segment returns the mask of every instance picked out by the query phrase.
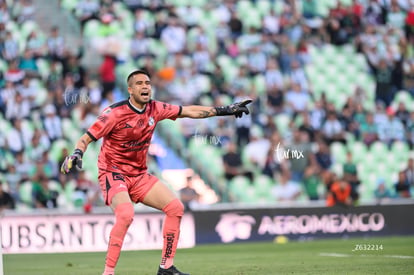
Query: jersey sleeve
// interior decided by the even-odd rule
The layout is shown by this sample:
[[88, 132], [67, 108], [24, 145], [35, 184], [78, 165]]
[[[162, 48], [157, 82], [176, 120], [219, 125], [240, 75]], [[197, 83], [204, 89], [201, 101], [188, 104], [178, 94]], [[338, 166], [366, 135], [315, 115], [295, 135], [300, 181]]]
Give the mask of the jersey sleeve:
[[91, 125], [87, 132], [88, 135], [95, 141], [105, 136], [111, 132], [115, 125], [115, 116], [113, 110], [109, 107], [105, 109], [104, 109], [102, 113], [98, 116], [96, 121]]
[[160, 121], [166, 119], [176, 120], [181, 113], [182, 109], [182, 106], [174, 105], [168, 103], [160, 102], [156, 101], [155, 104], [157, 112], [157, 120]]

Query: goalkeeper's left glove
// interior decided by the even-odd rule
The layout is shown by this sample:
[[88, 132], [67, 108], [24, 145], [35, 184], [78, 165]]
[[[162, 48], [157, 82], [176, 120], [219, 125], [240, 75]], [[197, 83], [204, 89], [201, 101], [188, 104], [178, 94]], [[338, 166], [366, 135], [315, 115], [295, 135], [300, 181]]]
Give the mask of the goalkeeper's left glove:
[[253, 101], [250, 99], [248, 99], [241, 102], [234, 103], [230, 105], [227, 106], [215, 107], [217, 115], [218, 116], [236, 115], [235, 116], [236, 118], [240, 118], [243, 116], [243, 112], [246, 115], [250, 113], [248, 108], [245, 106], [251, 103]]
[[61, 172], [62, 174], [66, 174], [73, 170], [73, 169], [75, 166], [77, 170], [81, 170], [82, 168], [82, 158], [83, 154], [82, 150], [76, 148], [72, 154], [72, 155], [66, 157], [61, 167]]

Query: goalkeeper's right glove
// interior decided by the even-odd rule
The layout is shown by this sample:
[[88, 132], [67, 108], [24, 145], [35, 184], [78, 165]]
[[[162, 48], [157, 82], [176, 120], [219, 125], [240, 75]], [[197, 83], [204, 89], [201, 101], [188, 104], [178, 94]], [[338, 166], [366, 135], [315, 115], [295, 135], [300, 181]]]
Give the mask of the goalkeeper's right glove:
[[244, 114], [248, 115], [250, 113], [248, 108], [245, 106], [251, 103], [252, 101], [251, 99], [247, 99], [243, 101], [231, 104], [232, 105], [225, 106], [215, 107], [217, 116], [222, 116], [235, 115], [236, 118], [241, 118]]
[[62, 174], [66, 174], [72, 171], [75, 166], [77, 170], [81, 170], [82, 168], [82, 160], [83, 152], [79, 149], [75, 149], [72, 155], [66, 157], [61, 167], [61, 172]]

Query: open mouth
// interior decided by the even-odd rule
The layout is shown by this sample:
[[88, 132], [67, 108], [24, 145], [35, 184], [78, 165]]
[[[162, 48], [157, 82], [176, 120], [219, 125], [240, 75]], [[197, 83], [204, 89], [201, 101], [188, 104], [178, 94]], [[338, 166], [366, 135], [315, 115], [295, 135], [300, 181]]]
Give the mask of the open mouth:
[[149, 92], [143, 92], [142, 91], [141, 96], [145, 96], [143, 97], [148, 96], [149, 96]]

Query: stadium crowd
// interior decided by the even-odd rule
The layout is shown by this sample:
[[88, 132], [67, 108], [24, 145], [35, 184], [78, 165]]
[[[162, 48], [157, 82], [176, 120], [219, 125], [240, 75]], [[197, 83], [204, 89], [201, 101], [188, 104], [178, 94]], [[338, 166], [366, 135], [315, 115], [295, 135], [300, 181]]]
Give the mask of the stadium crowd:
[[[70, 179], [76, 182], [76, 189], [93, 203], [101, 203], [93, 179], [81, 172], [71, 175], [59, 175], [59, 166], [71, 148], [62, 149], [57, 160], [49, 155], [53, 144], [68, 137], [64, 132], [63, 120], [79, 113], [78, 127], [84, 131], [104, 107], [116, 101], [122, 89], [125, 75], [117, 75], [117, 69], [129, 62], [148, 71], [153, 77], [153, 87], [157, 99], [177, 104], [208, 104], [221, 105], [248, 97], [254, 99], [251, 114], [240, 119], [218, 118], [206, 121], [180, 120], [183, 135], [190, 141], [195, 129], [201, 134], [219, 137], [225, 176], [229, 183], [235, 178], [242, 176], [253, 182], [260, 174], [272, 179], [272, 197], [279, 201], [295, 201], [302, 195], [311, 200], [326, 199], [327, 205], [343, 204], [349, 205], [358, 203], [361, 180], [358, 174], [358, 164], [347, 150], [340, 174], [332, 169], [336, 161], [330, 149], [339, 143], [346, 145], [351, 141], [361, 141], [368, 147], [380, 141], [389, 148], [398, 141], [406, 144], [407, 152], [414, 149], [414, 109], [403, 101], [393, 104], [401, 91], [414, 98], [414, 2], [409, 0], [354, 0], [345, 6], [340, 0], [322, 17], [316, 0], [234, 1], [199, 1], [201, 5], [176, 5], [181, 1], [101, 0], [79, 0], [70, 11], [78, 20], [84, 34], [89, 34], [94, 23], [98, 26], [92, 36], [107, 43], [100, 52], [102, 61], [97, 71], [80, 62], [85, 54], [82, 46], [75, 52], [65, 41], [58, 27], [52, 27], [47, 34], [36, 28], [18, 38], [12, 26], [20, 28], [33, 20], [35, 11], [32, 0], [8, 1], [0, 0], [0, 48], [2, 59], [0, 95], [0, 140], [1, 206], [15, 207], [3, 194], [8, 193], [15, 202], [43, 208], [58, 207], [59, 192]], [[364, 103], [369, 92], [358, 86], [339, 108], [323, 94], [316, 97], [305, 68], [316, 62], [310, 53], [311, 48], [325, 45], [344, 46], [349, 45], [365, 56], [369, 72], [375, 81], [375, 108], [369, 110]], [[400, 171], [392, 190], [378, 177], [378, 188], [373, 195], [379, 199], [411, 196], [414, 185], [414, 161], [411, 157]], [[264, 2], [281, 8], [264, 10], [257, 22], [249, 22], [249, 14], [241, 3], [259, 7]], [[128, 16], [132, 18], [124, 31], [131, 33], [126, 49], [112, 40]], [[278, 116], [287, 117], [286, 129], [282, 131], [275, 121]], [[230, 72], [223, 61], [237, 62], [237, 71]], [[29, 199], [22, 199], [24, 185], [32, 185]], [[264, 93], [258, 90], [257, 76], [264, 76]]]

